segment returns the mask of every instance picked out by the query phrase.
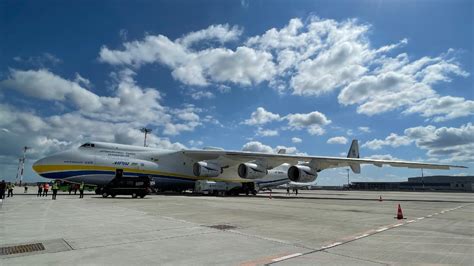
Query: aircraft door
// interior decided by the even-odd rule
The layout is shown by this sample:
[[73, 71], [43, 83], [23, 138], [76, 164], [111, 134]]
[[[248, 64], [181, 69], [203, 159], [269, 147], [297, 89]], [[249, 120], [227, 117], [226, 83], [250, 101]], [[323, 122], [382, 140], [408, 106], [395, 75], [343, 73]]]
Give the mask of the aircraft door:
[[122, 178], [123, 176], [123, 169], [116, 169], [115, 174], [115, 178]]

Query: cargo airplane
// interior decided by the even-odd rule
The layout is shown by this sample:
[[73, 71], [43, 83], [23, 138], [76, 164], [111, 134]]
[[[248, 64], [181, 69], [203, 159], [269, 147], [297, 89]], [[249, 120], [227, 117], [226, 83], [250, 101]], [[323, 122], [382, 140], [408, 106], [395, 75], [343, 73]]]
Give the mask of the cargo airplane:
[[354, 173], [360, 173], [362, 163], [380, 167], [387, 165], [395, 167], [434, 169], [466, 168], [462, 166], [403, 161], [379, 160], [359, 158], [359, 149], [357, 140], [353, 140], [352, 144], [347, 157], [328, 157], [285, 154], [281, 152], [277, 154], [239, 151], [231, 151], [215, 148], [205, 148], [201, 150], [170, 150], [102, 142], [88, 142], [77, 148], [55, 154], [36, 161], [32, 168], [42, 177], [76, 183], [82, 182], [101, 186], [106, 184], [118, 176], [149, 176], [154, 179], [156, 187], [164, 190], [169, 189], [178, 190], [193, 189], [197, 180], [221, 181], [226, 182], [241, 183], [243, 189], [254, 193], [262, 188], [274, 187], [292, 182], [299, 184], [304, 183], [314, 183], [320, 171], [331, 168], [350, 167]]

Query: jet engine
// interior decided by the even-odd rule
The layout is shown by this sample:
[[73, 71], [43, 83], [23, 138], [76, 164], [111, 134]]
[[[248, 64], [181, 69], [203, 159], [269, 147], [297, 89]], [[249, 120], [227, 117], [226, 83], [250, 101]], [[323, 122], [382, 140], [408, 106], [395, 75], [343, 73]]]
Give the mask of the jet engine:
[[291, 166], [288, 170], [288, 177], [291, 181], [296, 182], [306, 183], [307, 182], [313, 182], [317, 177], [317, 171], [311, 168], [311, 167], [300, 165], [293, 165], [295, 166]]
[[221, 167], [215, 164], [210, 163], [203, 161], [198, 162], [194, 163], [193, 168], [193, 172], [195, 176], [200, 177], [216, 177], [220, 175], [221, 173]]
[[243, 163], [238, 166], [238, 174], [241, 178], [250, 179], [255, 179], [263, 177], [268, 173], [266, 168], [254, 163]]

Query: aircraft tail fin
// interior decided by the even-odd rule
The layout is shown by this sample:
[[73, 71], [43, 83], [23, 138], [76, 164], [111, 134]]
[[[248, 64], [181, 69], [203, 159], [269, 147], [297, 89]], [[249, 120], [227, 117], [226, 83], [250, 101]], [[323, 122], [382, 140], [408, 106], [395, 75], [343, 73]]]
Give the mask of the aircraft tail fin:
[[286, 149], [283, 148], [278, 150], [278, 154], [286, 154]]
[[[349, 151], [347, 155], [347, 158], [360, 158], [358, 140], [356, 139], [354, 139], [351, 144]], [[350, 164], [350, 167], [354, 173], [360, 173], [361, 171], [361, 169], [360, 164]]]

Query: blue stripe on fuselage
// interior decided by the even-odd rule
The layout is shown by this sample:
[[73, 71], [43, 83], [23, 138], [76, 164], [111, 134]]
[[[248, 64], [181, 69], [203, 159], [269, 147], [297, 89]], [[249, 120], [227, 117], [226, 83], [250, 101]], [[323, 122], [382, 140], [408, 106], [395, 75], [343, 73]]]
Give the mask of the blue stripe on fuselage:
[[[76, 176], [99, 175], [110, 175], [114, 176], [116, 172], [112, 171], [89, 170], [80, 170], [78, 171], [64, 171], [58, 172], [42, 173], [41, 176], [52, 179], [63, 179], [72, 177]], [[151, 174], [138, 173], [130, 172], [124, 172], [123, 175], [126, 176], [140, 176], [147, 175], [153, 178], [162, 178], [178, 180], [191, 181], [195, 181], [195, 180], [187, 178], [181, 177], [161, 175]]]

